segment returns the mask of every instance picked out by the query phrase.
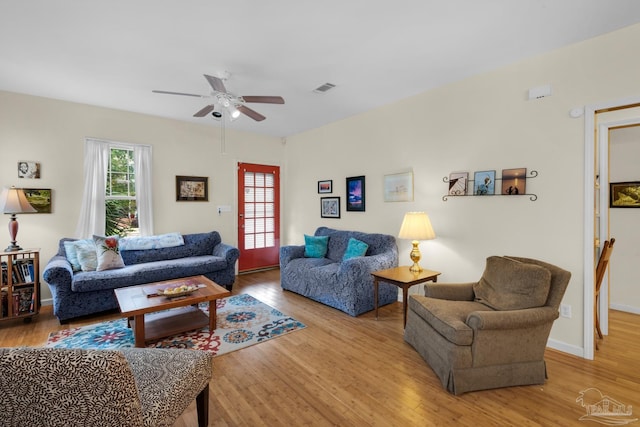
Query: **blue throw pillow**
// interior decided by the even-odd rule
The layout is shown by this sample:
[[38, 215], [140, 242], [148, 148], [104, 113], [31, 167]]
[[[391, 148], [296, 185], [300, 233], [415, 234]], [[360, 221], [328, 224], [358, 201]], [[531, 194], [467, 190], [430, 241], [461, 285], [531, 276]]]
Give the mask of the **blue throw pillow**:
[[312, 236], [304, 235], [305, 241], [305, 247], [304, 256], [312, 258], [322, 258], [326, 256], [327, 250], [328, 240], [329, 236]]
[[347, 248], [343, 256], [343, 261], [352, 258], [356, 257], [365, 256], [369, 245], [363, 242], [353, 238], [350, 238], [348, 242]]

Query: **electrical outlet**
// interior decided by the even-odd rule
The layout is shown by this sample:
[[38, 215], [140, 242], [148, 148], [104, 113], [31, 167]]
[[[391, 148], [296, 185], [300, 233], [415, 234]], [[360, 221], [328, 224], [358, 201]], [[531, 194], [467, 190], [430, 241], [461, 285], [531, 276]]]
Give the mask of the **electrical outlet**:
[[561, 304], [560, 309], [560, 315], [563, 317], [567, 318], [571, 318], [572, 316], [571, 310], [571, 306], [566, 304]]

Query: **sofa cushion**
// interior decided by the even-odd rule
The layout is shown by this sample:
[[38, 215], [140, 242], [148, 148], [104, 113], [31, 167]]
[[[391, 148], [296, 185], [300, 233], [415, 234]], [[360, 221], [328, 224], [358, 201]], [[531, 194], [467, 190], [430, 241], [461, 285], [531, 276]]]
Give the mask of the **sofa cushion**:
[[102, 271], [82, 272], [74, 274], [71, 287], [74, 292], [88, 292], [113, 289], [123, 287], [143, 284], [191, 276], [204, 275], [226, 268], [227, 264], [225, 257], [205, 256], [191, 257], [137, 264], [118, 269]]
[[369, 245], [366, 256], [373, 256], [391, 251], [397, 252], [397, 248], [394, 236], [376, 233], [367, 233], [355, 231], [345, 231], [333, 229], [326, 227], [319, 227], [314, 234], [317, 236], [329, 236], [328, 247], [326, 257], [335, 262], [341, 262], [346, 251], [348, 244], [350, 238], [354, 238], [363, 242]]
[[196, 256], [212, 255], [215, 246], [222, 242], [218, 232], [214, 231], [207, 233], [203, 233], [187, 234], [183, 235], [185, 245], [166, 248], [151, 249], [143, 250], [122, 250], [121, 255], [126, 266], [130, 265], [156, 261], [175, 259]]
[[100, 236], [94, 236], [94, 242], [96, 247], [98, 264], [97, 265], [96, 271], [100, 271], [120, 268], [124, 268], [124, 263], [120, 254], [119, 243], [119, 237], [117, 236], [104, 237]]
[[543, 306], [546, 302], [550, 287], [551, 271], [539, 265], [525, 263], [505, 257], [493, 256], [487, 258], [485, 270], [481, 279], [474, 286], [475, 300], [497, 310], [516, 310]]
[[328, 236], [311, 236], [304, 234], [305, 243], [305, 247], [304, 256], [310, 258], [324, 258], [327, 252]]
[[470, 301], [459, 301], [445, 300], [417, 295], [411, 295], [409, 299], [409, 308], [424, 320], [428, 324], [448, 341], [457, 345], [471, 345], [473, 341], [473, 330], [466, 324], [466, 320], [469, 314], [475, 311], [492, 311], [492, 309], [478, 302]]
[[356, 257], [365, 256], [369, 245], [361, 241], [354, 238], [350, 238], [348, 242], [347, 248], [343, 256], [343, 261], [352, 258]]

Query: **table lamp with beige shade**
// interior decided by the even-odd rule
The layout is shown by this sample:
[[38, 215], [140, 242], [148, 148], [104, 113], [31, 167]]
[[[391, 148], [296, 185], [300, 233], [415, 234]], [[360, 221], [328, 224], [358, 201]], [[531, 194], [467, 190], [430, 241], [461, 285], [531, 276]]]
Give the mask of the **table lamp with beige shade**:
[[418, 245], [420, 240], [428, 240], [435, 239], [436, 236], [428, 216], [425, 212], [409, 212], [405, 214], [398, 237], [402, 239], [411, 239], [413, 247], [410, 253], [410, 257], [414, 264], [410, 268], [411, 273], [419, 273], [423, 270], [420, 266], [419, 263], [421, 256]]
[[18, 245], [16, 240], [18, 229], [18, 223], [16, 218], [16, 214], [21, 213], [30, 213], [37, 212], [29, 202], [23, 190], [13, 186], [9, 188], [5, 187], [0, 195], [0, 212], [11, 215], [10, 221], [8, 227], [11, 240], [10, 245], [4, 250], [7, 252], [19, 251], [23, 249]]

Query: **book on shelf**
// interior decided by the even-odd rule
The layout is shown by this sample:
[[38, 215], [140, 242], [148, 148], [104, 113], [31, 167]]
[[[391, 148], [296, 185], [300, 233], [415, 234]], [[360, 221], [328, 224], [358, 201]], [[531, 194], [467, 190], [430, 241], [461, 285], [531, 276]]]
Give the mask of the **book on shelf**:
[[32, 287], [25, 287], [13, 292], [13, 315], [29, 313], [33, 312], [34, 302], [34, 293]]
[[19, 260], [15, 260], [13, 264], [13, 270], [14, 274], [13, 279], [13, 283], [28, 283], [34, 281], [33, 276], [33, 259], [21, 259]]

